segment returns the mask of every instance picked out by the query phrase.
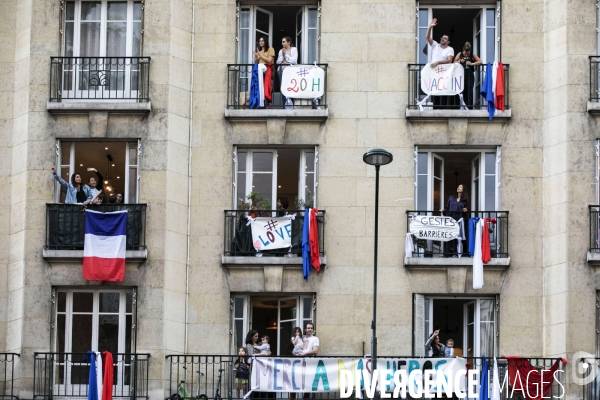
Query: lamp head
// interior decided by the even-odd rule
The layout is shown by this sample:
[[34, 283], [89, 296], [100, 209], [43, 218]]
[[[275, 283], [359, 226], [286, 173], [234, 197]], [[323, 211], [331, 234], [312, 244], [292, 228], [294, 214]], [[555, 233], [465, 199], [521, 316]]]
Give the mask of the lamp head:
[[366, 152], [363, 156], [363, 161], [367, 164], [371, 165], [376, 166], [386, 165], [392, 162], [393, 158], [393, 155], [385, 150], [376, 148], [377, 149], [372, 149]]

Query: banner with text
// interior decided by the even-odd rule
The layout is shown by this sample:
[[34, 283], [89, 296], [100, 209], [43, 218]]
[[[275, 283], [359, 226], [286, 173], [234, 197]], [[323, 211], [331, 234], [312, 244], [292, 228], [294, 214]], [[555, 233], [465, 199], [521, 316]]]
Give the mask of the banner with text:
[[457, 238], [459, 234], [459, 226], [456, 220], [450, 217], [444, 216], [433, 216], [417, 215], [412, 218], [409, 225], [410, 233], [414, 235], [416, 239], [426, 239], [446, 242]]
[[257, 250], [269, 250], [274, 249], [287, 248], [291, 246], [291, 229], [292, 231], [290, 215], [289, 216], [275, 218], [267, 217], [259, 217], [252, 220], [251, 227], [253, 243], [253, 247]]
[[375, 388], [389, 392], [395, 391], [398, 382], [408, 390], [416, 391], [423, 390], [423, 380], [425, 376], [432, 383], [427, 390], [431, 392], [436, 392], [438, 379], [444, 379], [454, 388], [464, 391], [466, 384], [466, 362], [464, 358], [378, 358], [378, 373], [375, 377], [371, 376], [371, 360], [364, 358], [284, 358], [258, 357], [253, 360], [251, 379], [251, 390], [258, 392], [332, 392], [339, 393], [342, 389], [357, 388], [365, 389], [368, 394], [369, 389]]
[[464, 88], [464, 69], [462, 65], [455, 63], [451, 64], [445, 64], [439, 65], [435, 68], [431, 68], [430, 64], [426, 64], [421, 71], [421, 90], [427, 94], [432, 95], [454, 95], [462, 93]]
[[285, 67], [282, 74], [281, 91], [283, 96], [292, 98], [307, 99], [312, 99], [319, 98], [324, 95], [325, 81], [325, 73], [323, 69], [314, 65], [294, 65]]

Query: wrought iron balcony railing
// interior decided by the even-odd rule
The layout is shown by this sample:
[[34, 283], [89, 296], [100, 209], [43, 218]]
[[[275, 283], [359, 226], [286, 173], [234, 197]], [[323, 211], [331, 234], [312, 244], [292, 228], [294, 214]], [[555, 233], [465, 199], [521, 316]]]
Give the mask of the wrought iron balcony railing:
[[[491, 218], [495, 219], [495, 224], [491, 223], [488, 224], [488, 230], [490, 242], [490, 250], [492, 258], [505, 258], [509, 257], [508, 241], [509, 217], [509, 211], [468, 211], [454, 218], [463, 218], [466, 239], [463, 243], [463, 252], [459, 255], [469, 257], [468, 250], [469, 237], [468, 220], [471, 218]], [[419, 239], [414, 239], [414, 246], [413, 257], [457, 257], [459, 254], [457, 251], [456, 240], [445, 242], [433, 240]], [[406, 210], [407, 220], [407, 232], [410, 232], [410, 221], [413, 216], [420, 215], [440, 216], [442, 214], [438, 211]]]
[[[217, 389], [222, 399], [233, 400], [240, 400], [249, 390], [248, 383], [235, 384], [237, 356], [227, 355], [166, 355], [168, 373], [165, 399], [178, 399], [177, 394], [183, 398], [200, 398], [205, 395], [210, 399], [217, 398]], [[555, 363], [559, 362], [556, 375], [552, 376], [546, 372], [544, 376], [544, 382], [553, 382], [544, 398], [560, 398], [562, 393], [561, 387], [565, 381], [564, 366], [560, 360], [555, 358], [525, 358], [515, 359], [510, 363], [506, 359], [499, 357], [498, 362], [499, 383], [504, 386], [500, 392], [500, 400], [507, 400], [511, 398], [511, 392], [513, 381], [507, 374], [512, 376], [517, 369], [524, 369], [532, 371], [550, 370]], [[483, 370], [483, 357], [465, 357], [467, 369]], [[319, 399], [340, 399], [340, 392], [337, 388], [329, 393], [316, 393], [311, 397]], [[490, 380], [490, 392], [493, 379], [493, 358], [487, 358], [487, 369]], [[378, 358], [407, 359], [420, 358], [411, 356], [382, 356]], [[356, 358], [361, 356], [319, 356], [317, 358]], [[252, 398], [270, 398], [267, 393], [255, 393]], [[277, 393], [277, 398], [288, 399], [292, 398], [289, 393]], [[594, 398], [584, 398], [584, 400], [598, 400], [598, 396]], [[522, 390], [518, 390], [514, 393], [523, 394]], [[249, 376], [252, 369], [252, 363], [250, 363]], [[525, 384], [525, 377], [521, 380]], [[367, 398], [364, 393], [362, 398]]]
[[[487, 66], [484, 65], [473, 67], [473, 75], [472, 94], [469, 96], [466, 92], [470, 89], [465, 85], [463, 92], [463, 98], [467, 108], [474, 110], [487, 110], [487, 103], [484, 98], [480, 93], [486, 72]], [[421, 71], [426, 64], [408, 64], [408, 81], [409, 85], [408, 92], [408, 109], [418, 109], [417, 103], [424, 99], [426, 95], [421, 89]], [[505, 109], [509, 109], [509, 64], [503, 64], [504, 74], [504, 103]], [[448, 100], [448, 104], [443, 108], [458, 110], [460, 109], [460, 103], [458, 95], [453, 96], [447, 96]], [[429, 98], [428, 102], [423, 105], [424, 109], [429, 110], [434, 108], [433, 101], [434, 96]]]
[[[256, 216], [269, 217], [276, 217], [279, 211], [275, 210], [261, 211], [237, 210], [224, 210], [224, 256], [253, 256], [257, 253], [253, 246], [251, 227], [247, 223], [247, 216], [252, 213]], [[292, 228], [291, 248], [286, 248], [264, 251], [260, 252], [265, 256], [301, 256], [302, 250], [302, 235], [304, 223], [304, 211], [288, 211], [288, 214], [296, 214], [296, 218], [292, 222]], [[325, 210], [319, 210], [317, 217], [317, 223], [320, 254], [322, 258], [325, 254]]]
[[0, 353], [0, 400], [19, 399], [14, 387], [15, 373], [16, 368], [15, 364], [21, 355], [17, 353]]
[[590, 68], [590, 86], [589, 101], [594, 102], [600, 102], [600, 56], [589, 56]]
[[51, 57], [50, 80], [50, 102], [59, 102], [66, 100], [108, 101], [125, 100], [140, 102], [149, 102], [149, 94], [150, 57]]
[[[84, 245], [85, 233], [85, 214], [83, 206], [74, 204], [60, 204], [48, 203], [46, 206], [46, 241], [45, 248], [49, 250], [82, 250]], [[141, 250], [146, 249], [145, 237], [146, 225], [146, 204], [100, 204], [98, 205], [88, 205], [87, 208], [91, 210], [106, 212], [124, 210], [128, 211], [126, 250]]]
[[588, 205], [589, 215], [589, 253], [600, 253], [600, 205]]
[[[90, 366], [86, 353], [41, 353], [35, 352], [34, 356], [33, 399], [71, 398], [87, 398]], [[129, 354], [119, 353], [113, 355], [113, 385], [112, 398], [128, 398], [132, 400], [149, 398], [148, 391], [149, 362], [150, 354]]]
[[[228, 64], [228, 75], [227, 104], [227, 109], [245, 109], [249, 108], [250, 100], [250, 87], [252, 75], [252, 71], [254, 64]], [[325, 74], [325, 81], [321, 83], [324, 89], [324, 95], [315, 102], [314, 99], [293, 99], [293, 109], [314, 109], [318, 108], [323, 109], [327, 108], [327, 70], [328, 64], [315, 64], [324, 70]], [[277, 71], [281, 66], [274, 63], [271, 78], [271, 85], [273, 93], [273, 100], [269, 107], [273, 109], [284, 109], [285, 106], [280, 89], [280, 81]], [[301, 81], [297, 85], [302, 86]]]

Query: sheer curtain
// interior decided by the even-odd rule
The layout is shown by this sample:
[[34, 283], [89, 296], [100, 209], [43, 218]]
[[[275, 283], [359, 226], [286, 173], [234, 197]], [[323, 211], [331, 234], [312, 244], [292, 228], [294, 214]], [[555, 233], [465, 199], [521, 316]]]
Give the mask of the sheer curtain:
[[490, 299], [482, 299], [480, 302], [480, 355], [484, 355], [487, 357], [493, 357], [495, 354], [494, 338], [495, 340], [495, 323], [494, 300]]

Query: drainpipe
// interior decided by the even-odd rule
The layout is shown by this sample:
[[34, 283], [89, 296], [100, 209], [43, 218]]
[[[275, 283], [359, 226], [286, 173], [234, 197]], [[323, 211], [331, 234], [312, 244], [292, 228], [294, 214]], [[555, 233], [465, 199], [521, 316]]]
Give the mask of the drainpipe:
[[186, 281], [185, 304], [184, 354], [187, 354], [188, 342], [188, 327], [189, 293], [189, 281], [190, 259], [191, 225], [191, 208], [192, 186], [192, 172], [191, 168], [192, 164], [192, 150], [193, 128], [193, 120], [192, 116], [193, 110], [194, 59], [195, 31], [195, 6], [196, 0], [193, 0], [192, 5], [191, 49], [191, 65], [189, 109], [189, 125], [188, 129], [189, 133], [188, 144], [188, 191], [187, 234], [186, 269]]

